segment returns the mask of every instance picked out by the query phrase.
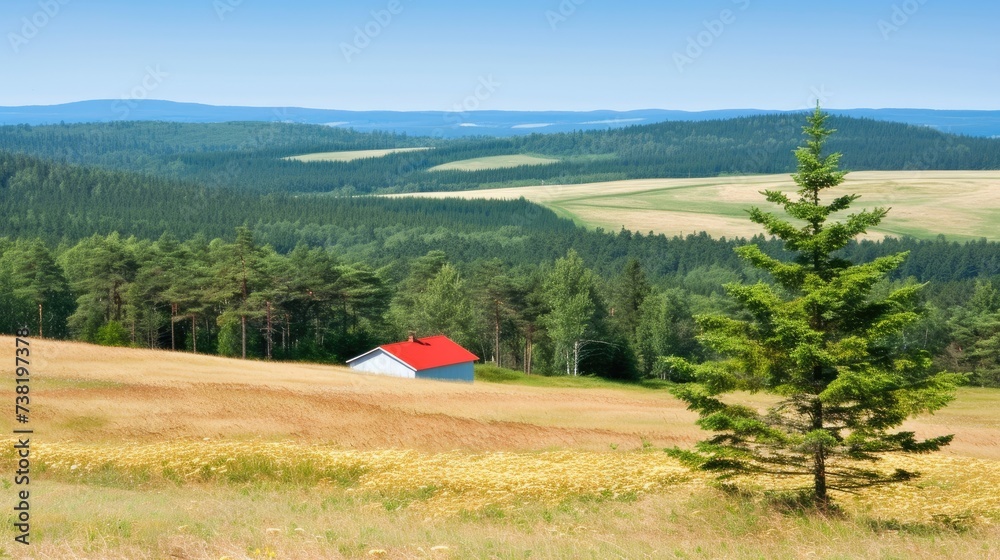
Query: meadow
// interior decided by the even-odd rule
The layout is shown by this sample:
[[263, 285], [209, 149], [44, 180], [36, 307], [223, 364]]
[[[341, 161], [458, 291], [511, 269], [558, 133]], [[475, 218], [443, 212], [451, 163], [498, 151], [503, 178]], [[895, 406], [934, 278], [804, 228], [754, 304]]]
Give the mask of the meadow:
[[[769, 207], [759, 192], [768, 189], [794, 192], [796, 187], [788, 174], [681, 179], [644, 179], [569, 185], [551, 185], [408, 195], [440, 198], [459, 197], [469, 199], [525, 199], [544, 205], [582, 225], [616, 231], [622, 228], [643, 233], [652, 232], [674, 236], [705, 231], [715, 237], [749, 237], [761, 232], [760, 227], [746, 219], [746, 210], [752, 206]], [[891, 207], [892, 211], [880, 226], [869, 232], [869, 238], [888, 236], [911, 236], [919, 238], [934, 238], [941, 233], [954, 240], [981, 239], [1000, 240], [1000, 173], [993, 171], [867, 171], [850, 173], [839, 192], [862, 195], [850, 211], [881, 206]]]
[[[540, 378], [493, 371], [472, 385], [360, 375], [340, 367], [236, 360], [190, 354], [38, 340], [33, 343], [33, 461], [32, 548], [12, 543], [11, 523], [3, 524], [0, 551], [18, 558], [505, 558], [1000, 558], [1000, 391], [965, 388], [950, 408], [908, 422], [906, 427], [926, 436], [956, 433], [955, 443], [941, 454], [889, 459], [883, 468], [899, 466], [919, 470], [924, 476], [909, 484], [838, 497], [844, 513], [827, 518], [805, 511], [783, 497], [761, 491], [776, 482], [752, 478], [727, 488], [681, 466], [662, 449], [689, 445], [704, 436], [693, 424], [694, 416], [662, 387], [630, 385], [591, 379]], [[12, 447], [3, 452], [4, 469], [12, 471]], [[4, 414], [0, 427], [11, 432], [13, 419]], [[13, 339], [0, 336], [0, 347], [13, 348]], [[752, 403], [767, 404], [765, 396], [748, 396]], [[0, 374], [13, 378], [13, 368], [5, 365]], [[4, 492], [14, 493], [7, 476]]]
[[405, 148], [383, 149], [322, 152], [287, 157], [281, 159], [290, 160], [294, 160], [304, 162], [345, 162], [370, 158], [377, 158], [396, 153], [426, 150], [431, 149], [427, 147], [417, 147], [413, 148]]
[[475, 171], [508, 168], [532, 165], [542, 165], [558, 163], [559, 159], [529, 155], [516, 154], [512, 155], [491, 156], [452, 161], [429, 168], [428, 171]]

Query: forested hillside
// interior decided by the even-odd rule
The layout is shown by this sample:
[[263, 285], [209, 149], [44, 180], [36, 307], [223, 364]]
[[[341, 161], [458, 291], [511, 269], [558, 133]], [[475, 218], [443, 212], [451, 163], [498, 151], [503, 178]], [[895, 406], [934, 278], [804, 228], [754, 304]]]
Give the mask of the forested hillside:
[[[205, 185], [263, 192], [330, 192], [343, 194], [465, 190], [508, 185], [587, 182], [636, 178], [706, 176], [729, 174], [792, 172], [793, 164], [790, 154], [799, 141], [801, 118], [797, 115], [770, 115], [703, 122], [670, 122], [610, 130], [528, 136], [515, 138], [479, 138], [448, 140], [381, 134], [363, 134], [331, 127], [275, 123], [186, 124], [137, 122], [122, 123], [0, 127], [0, 150], [61, 161], [151, 174]], [[843, 165], [851, 170], [964, 169], [1000, 169], [1000, 140], [947, 135], [930, 129], [880, 121], [840, 117], [830, 119], [837, 132], [829, 147], [845, 153]], [[560, 158], [560, 163], [480, 171], [426, 171], [436, 165], [469, 158], [512, 154], [533, 154]], [[282, 157], [318, 152], [421, 146], [435, 149], [346, 162], [289, 162]]]
[[[659, 355], [699, 356], [692, 317], [698, 313], [728, 310], [721, 286], [734, 280], [768, 280], [747, 269], [733, 251], [742, 240], [714, 240], [704, 235], [683, 238], [585, 230], [528, 201], [468, 201], [255, 193], [123, 172], [47, 162], [31, 157], [0, 155], [0, 311], [0, 332], [10, 332], [19, 325], [41, 326], [45, 336], [236, 355], [260, 358], [341, 360], [414, 329], [420, 334], [449, 333], [488, 360], [543, 373], [566, 372], [571, 365], [583, 372], [617, 377], [670, 376], [657, 360]], [[975, 373], [977, 382], [997, 383], [1000, 334], [1000, 244], [906, 240], [852, 243], [845, 255], [860, 262], [906, 249], [911, 252], [893, 282], [928, 282], [925, 319], [908, 332], [905, 344], [916, 344], [937, 356], [941, 366]], [[602, 343], [586, 346], [577, 364], [568, 363], [567, 335]], [[781, 258], [777, 244], [757, 238], [764, 249]], [[580, 324], [583, 332], [566, 334], [558, 324]], [[586, 301], [583, 308], [565, 307], [565, 301]]]
[[[0, 227], [0, 236], [41, 239], [50, 245], [71, 244], [95, 234], [115, 234], [155, 240], [166, 232], [185, 239], [196, 235], [232, 239], [237, 226], [252, 227], [259, 241], [284, 254], [301, 242], [314, 246], [321, 246], [381, 265], [408, 259], [444, 247], [452, 257], [464, 263], [489, 255], [515, 265], [552, 261], [574, 248], [604, 276], [620, 269], [628, 258], [639, 259], [653, 276], [687, 272], [696, 267], [717, 266], [735, 270], [743, 266], [731, 249], [739, 241], [713, 240], [704, 235], [684, 238], [587, 230], [555, 215], [552, 211], [523, 200], [514, 201], [363, 197], [338, 197], [326, 195], [258, 194], [223, 188], [215, 189], [136, 174], [42, 161], [32, 157], [0, 154], [0, 211], [6, 218]], [[982, 242], [962, 244], [941, 240], [932, 241], [890, 239], [853, 245], [851, 258], [867, 261], [886, 253], [909, 250], [914, 253], [898, 272], [925, 281], [954, 281], [1000, 274], [1000, 244]]]
[[275, 122], [238, 122], [203, 124], [125, 121], [121, 122], [41, 126], [19, 125], [0, 126], [0, 149], [36, 155], [46, 159], [143, 171], [142, 159], [167, 162], [179, 154], [254, 151], [263, 149], [308, 150], [318, 146], [326, 150], [357, 150], [415, 146], [406, 136], [378, 132], [362, 133], [343, 128]]

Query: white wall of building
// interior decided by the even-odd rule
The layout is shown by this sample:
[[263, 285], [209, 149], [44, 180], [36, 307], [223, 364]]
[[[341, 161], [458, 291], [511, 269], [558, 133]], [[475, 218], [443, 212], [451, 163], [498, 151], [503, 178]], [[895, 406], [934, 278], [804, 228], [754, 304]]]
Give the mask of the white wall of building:
[[357, 359], [348, 365], [352, 369], [368, 373], [407, 378], [415, 378], [415, 372], [392, 357], [380, 348], [372, 352]]

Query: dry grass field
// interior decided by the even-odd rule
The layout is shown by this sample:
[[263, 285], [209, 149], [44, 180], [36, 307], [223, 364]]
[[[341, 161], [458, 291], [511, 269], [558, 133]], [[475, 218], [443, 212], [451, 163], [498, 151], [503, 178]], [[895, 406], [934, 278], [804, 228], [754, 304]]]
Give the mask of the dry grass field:
[[[925, 473], [913, 484], [839, 498], [845, 515], [831, 518], [784, 509], [759, 491], [737, 496], [720, 491], [661, 452], [663, 447], [688, 446], [703, 436], [693, 425], [694, 415], [664, 391], [634, 387], [579, 389], [481, 383], [471, 385], [359, 375], [338, 367], [241, 361], [188, 354], [37, 340], [32, 342], [33, 503], [31, 548], [14, 543], [10, 522], [0, 529], [0, 554], [18, 558], [230, 558], [897, 558], [1000, 558], [1000, 391], [963, 389], [956, 403], [935, 415], [911, 420], [908, 427], [923, 435], [958, 434], [946, 453], [890, 461]], [[6, 446], [2, 468], [13, 471], [11, 447]], [[0, 426], [10, 434], [12, 414], [0, 415]], [[13, 339], [0, 336], [0, 348], [13, 349]], [[9, 475], [2, 491], [15, 498]], [[13, 367], [3, 366], [0, 375], [13, 378]], [[750, 491], [765, 480], [744, 482]]]
[[415, 148], [381, 149], [369, 150], [362, 150], [331, 152], [324, 152], [300, 155], [287, 157], [282, 159], [306, 162], [328, 161], [337, 162], [344, 162], [368, 158], [376, 158], [395, 153], [425, 150], [432, 148], [424, 147], [417, 147]]
[[429, 171], [477, 171], [489, 169], [495, 169], [516, 167], [528, 165], [540, 165], [556, 163], [558, 159], [549, 158], [527, 155], [505, 155], [501, 156], [492, 156], [468, 159], [450, 162], [429, 168]]
[[[423, 193], [413, 196], [511, 199], [522, 197], [545, 206], [584, 225], [616, 231], [622, 227], [644, 233], [651, 231], [672, 236], [705, 231], [716, 237], [749, 237], [761, 232], [760, 228], [746, 219], [746, 210], [751, 206], [770, 207], [759, 193], [767, 188], [791, 192], [796, 188], [788, 174], [685, 179], [647, 179], [573, 185], [551, 185], [445, 193]], [[859, 193], [862, 197], [849, 212], [876, 206], [887, 206], [893, 209], [880, 227], [870, 232], [872, 237], [909, 235], [929, 239], [942, 233], [956, 240], [986, 238], [1000, 241], [1000, 171], [892, 171], [850, 173], [840, 189], [841, 193]]]

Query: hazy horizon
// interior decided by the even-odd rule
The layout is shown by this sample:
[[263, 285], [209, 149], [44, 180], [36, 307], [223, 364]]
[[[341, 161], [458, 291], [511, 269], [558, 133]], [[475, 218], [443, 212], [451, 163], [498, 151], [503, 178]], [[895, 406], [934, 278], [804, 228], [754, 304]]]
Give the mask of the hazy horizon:
[[[721, 111], [808, 112], [815, 107], [806, 106], [787, 109], [737, 106], [691, 110], [666, 107], [639, 107], [631, 109], [610, 109], [601, 107], [597, 108], [581, 109], [480, 109], [479, 112], [536, 112], [541, 113], [564, 112], [570, 113], [613, 112], [623, 113], [649, 111], [672, 111], [697, 113]], [[273, 105], [244, 105], [217, 103], [206, 103], [199, 101], [186, 101], [151, 97], [142, 101], [150, 101], [223, 107], [271, 109], [269, 108], [290, 108], [325, 111], [386, 112], [450, 112], [452, 109], [430, 108], [396, 109], [347, 109], [339, 107], [318, 107], [283, 104]], [[917, 107], [842, 107], [822, 104], [822, 110], [837, 111], [874, 111], [893, 110], [944, 111], [1000, 112], [1000, 108], [993, 109], [985, 108], [968, 108], [964, 109]], [[117, 102], [121, 99], [105, 98], [94, 98], [92, 99], [81, 99], [49, 104], [0, 105], [0, 107], [51, 107], [76, 103], [99, 102]]]

